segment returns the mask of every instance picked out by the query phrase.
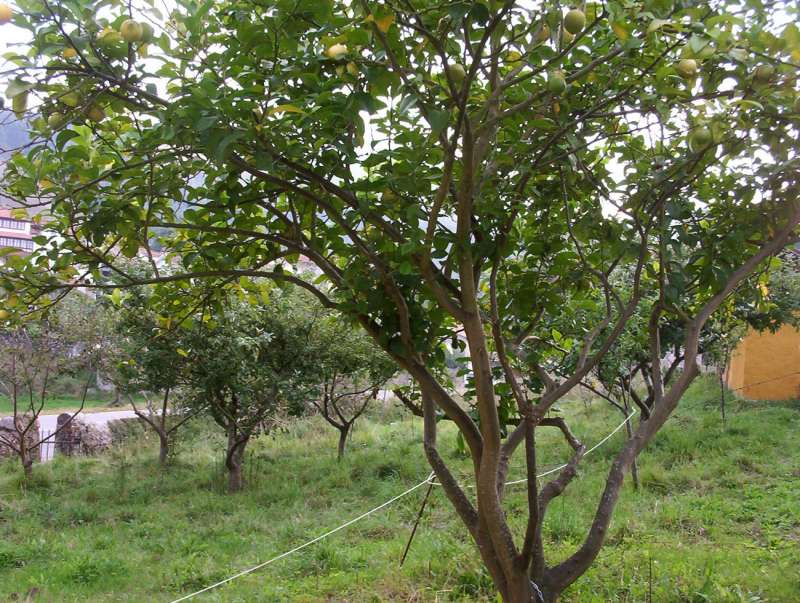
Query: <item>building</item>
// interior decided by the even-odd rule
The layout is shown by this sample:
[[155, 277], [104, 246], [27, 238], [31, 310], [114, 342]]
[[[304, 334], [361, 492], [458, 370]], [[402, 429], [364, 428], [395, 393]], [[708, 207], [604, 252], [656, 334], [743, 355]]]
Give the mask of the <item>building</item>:
[[40, 232], [40, 227], [31, 221], [26, 219], [20, 219], [12, 215], [13, 211], [8, 208], [0, 207], [0, 248], [13, 248], [17, 250], [21, 253], [30, 253], [34, 250], [35, 244], [32, 238]]
[[[773, 333], [768, 330], [758, 331], [751, 329], [734, 350], [726, 375], [728, 387], [744, 398], [758, 400], [785, 400], [800, 399], [800, 329], [789, 325], [785, 325]], [[800, 280], [800, 243], [786, 249], [782, 257], [783, 262], [790, 274]]]
[[738, 395], [746, 399], [761, 400], [783, 400], [800, 399], [800, 330], [789, 325], [785, 325], [774, 333], [767, 331], [750, 331], [735, 349], [727, 373], [727, 386]]

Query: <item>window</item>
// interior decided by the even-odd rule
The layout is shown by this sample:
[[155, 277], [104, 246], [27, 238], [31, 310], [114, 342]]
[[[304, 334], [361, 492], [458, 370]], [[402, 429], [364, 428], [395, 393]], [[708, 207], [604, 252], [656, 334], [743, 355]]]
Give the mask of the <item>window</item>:
[[34, 246], [34, 242], [32, 240], [13, 237], [0, 236], [0, 247], [11, 247], [19, 249], [29, 250], [33, 250]]
[[26, 231], [26, 222], [14, 219], [8, 218], [0, 218], [0, 228], [12, 230], [17, 230]]

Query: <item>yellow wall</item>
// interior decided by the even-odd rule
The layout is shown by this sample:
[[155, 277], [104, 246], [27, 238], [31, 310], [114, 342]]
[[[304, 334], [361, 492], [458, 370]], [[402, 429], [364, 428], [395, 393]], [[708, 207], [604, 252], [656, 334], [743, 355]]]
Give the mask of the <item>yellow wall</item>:
[[756, 400], [777, 400], [800, 399], [800, 330], [785, 325], [775, 333], [752, 331], [738, 345], [732, 357], [727, 374], [727, 385], [739, 395], [744, 398]]

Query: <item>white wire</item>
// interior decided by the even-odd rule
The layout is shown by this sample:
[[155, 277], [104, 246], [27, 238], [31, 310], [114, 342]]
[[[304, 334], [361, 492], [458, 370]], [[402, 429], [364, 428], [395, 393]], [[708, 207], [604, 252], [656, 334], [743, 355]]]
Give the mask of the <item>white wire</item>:
[[197, 591], [174, 600], [172, 603], [178, 603], [194, 597], [198, 595], [211, 590], [255, 571], [305, 548], [351, 525], [382, 509], [430, 482], [434, 475], [433, 471], [426, 479], [414, 486], [376, 507], [341, 525], [305, 543], [255, 566], [240, 572], [230, 577]]
[[[174, 600], [170, 603], [179, 603], [216, 588], [257, 570], [312, 545], [386, 507], [421, 487], [427, 484], [442, 485], [433, 481], [434, 473], [432, 472], [426, 479], [380, 505], [317, 537], [307, 542], [266, 561], [236, 574], [202, 589]], [[638, 412], [634, 409], [632, 413], [617, 427], [584, 454], [586, 456], [604, 444], [616, 433]], [[537, 478], [545, 476], [563, 469], [568, 464], [564, 464], [537, 475]], [[505, 483], [511, 485], [526, 482], [527, 478]]]
[[[590, 449], [584, 453], [584, 457], [591, 453], [604, 444], [626, 424], [636, 414], [637, 410], [634, 408], [630, 415], [627, 416], [624, 421], [620, 424], [612, 431]], [[558, 471], [568, 466], [567, 464], [563, 464], [538, 475], [535, 477], [540, 478]], [[522, 479], [504, 483], [507, 486], [527, 482], [527, 478]]]

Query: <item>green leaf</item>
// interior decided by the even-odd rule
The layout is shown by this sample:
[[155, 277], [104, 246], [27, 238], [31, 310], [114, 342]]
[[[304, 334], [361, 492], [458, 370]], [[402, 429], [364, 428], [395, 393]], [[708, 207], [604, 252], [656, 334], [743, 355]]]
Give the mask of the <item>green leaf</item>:
[[23, 93], [27, 92], [36, 86], [36, 83], [26, 82], [18, 78], [9, 82], [6, 89], [6, 96], [11, 99]]
[[238, 131], [230, 133], [223, 137], [215, 147], [213, 153], [214, 158], [221, 161], [225, 158], [228, 152], [228, 147], [243, 137], [243, 133]]
[[449, 123], [450, 117], [449, 111], [443, 110], [430, 110], [428, 113], [428, 120], [431, 126], [433, 134], [437, 135], [445, 129]]
[[418, 99], [416, 95], [411, 94], [402, 98], [397, 108], [397, 112], [398, 116], [404, 116], [410, 108], [415, 107], [419, 99]]

